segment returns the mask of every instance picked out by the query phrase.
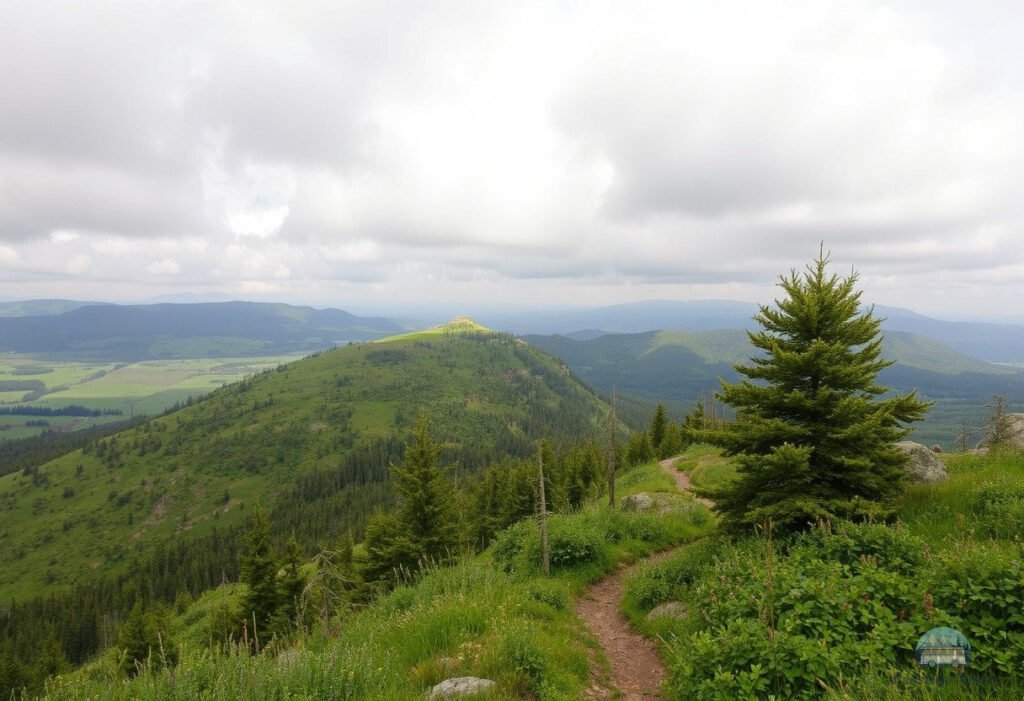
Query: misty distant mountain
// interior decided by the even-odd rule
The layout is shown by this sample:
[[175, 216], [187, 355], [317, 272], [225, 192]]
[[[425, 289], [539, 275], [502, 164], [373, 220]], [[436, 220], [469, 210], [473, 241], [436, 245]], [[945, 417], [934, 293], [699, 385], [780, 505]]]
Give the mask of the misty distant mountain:
[[82, 301], [59, 299], [36, 299], [30, 300], [7, 302], [0, 302], [0, 318], [56, 315], [71, 311], [85, 306], [104, 305], [109, 303], [103, 302]]
[[[611, 334], [579, 341], [563, 335], [525, 336], [528, 341], [563, 359], [578, 377], [607, 395], [615, 388], [621, 397], [639, 400], [638, 408], [649, 412], [656, 403], [664, 403], [673, 415], [680, 417], [702, 396], [709, 397], [720, 389], [720, 381], [733, 382], [740, 380], [733, 365], [747, 362], [755, 352], [742, 328], [699, 331], [652, 331], [635, 334]], [[898, 361], [882, 372], [878, 381], [902, 394], [917, 389], [924, 399], [936, 401], [924, 422], [914, 427], [914, 440], [950, 446], [963, 420], [968, 423], [973, 441], [980, 438], [980, 429], [989, 410], [985, 407], [995, 393], [1005, 396], [1015, 411], [1024, 405], [1024, 371], [979, 360], [925, 336], [899, 331], [888, 331], [883, 341], [883, 356]]]
[[754, 303], [721, 300], [681, 301], [652, 300], [601, 307], [559, 311], [534, 311], [511, 314], [479, 314], [479, 320], [490, 327], [521, 334], [549, 334], [574, 335], [578, 332], [600, 330], [606, 333], [637, 333], [666, 329], [698, 331], [702, 330], [747, 328], [758, 308]]
[[1024, 325], [938, 320], [905, 309], [878, 306], [875, 311], [886, 318], [882, 328], [903, 331], [927, 336], [963, 353], [992, 362], [1024, 363]]
[[360, 317], [341, 310], [246, 302], [199, 304], [111, 305], [82, 306], [60, 314], [6, 318], [0, 318], [0, 350], [62, 356], [78, 359], [96, 359], [129, 361], [164, 358], [264, 355], [318, 350], [353, 341], [373, 340], [408, 330], [391, 319]]
[[[521, 334], [561, 335], [580, 340], [590, 340], [599, 336], [599, 332], [625, 334], [662, 330], [696, 331], [756, 328], [752, 319], [759, 307], [752, 303], [722, 300], [682, 301], [652, 300], [632, 303], [584, 309], [480, 315], [480, 321], [492, 327]], [[883, 329], [927, 336], [961, 353], [990, 362], [1024, 363], [1024, 325], [945, 321], [932, 318], [901, 308], [877, 306], [876, 313], [885, 318]]]

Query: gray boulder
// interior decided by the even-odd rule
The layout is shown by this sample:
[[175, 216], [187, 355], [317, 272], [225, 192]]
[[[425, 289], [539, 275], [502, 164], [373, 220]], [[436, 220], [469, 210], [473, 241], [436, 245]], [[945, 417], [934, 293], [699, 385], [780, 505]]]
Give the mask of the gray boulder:
[[446, 700], [467, 697], [488, 692], [495, 687], [495, 681], [474, 677], [458, 677], [445, 680], [433, 687], [426, 697], [427, 701]]
[[638, 493], [638, 494], [627, 496], [622, 499], [622, 510], [627, 511], [641, 512], [650, 510], [654, 507], [655, 501], [648, 493]]
[[661, 618], [685, 618], [687, 614], [684, 604], [677, 601], [669, 601], [661, 604], [657, 606], [648, 613], [646, 617], [649, 621]]
[[896, 442], [896, 447], [910, 457], [904, 469], [911, 482], [926, 483], [936, 483], [948, 479], [948, 474], [944, 465], [934, 452], [922, 444], [910, 441]]
[[[1013, 448], [1024, 449], [1024, 413], [1009, 413], [1005, 415], [1005, 422], [1006, 436], [1005, 445]], [[987, 436], [978, 445], [979, 448], [991, 447], [991, 436]]]

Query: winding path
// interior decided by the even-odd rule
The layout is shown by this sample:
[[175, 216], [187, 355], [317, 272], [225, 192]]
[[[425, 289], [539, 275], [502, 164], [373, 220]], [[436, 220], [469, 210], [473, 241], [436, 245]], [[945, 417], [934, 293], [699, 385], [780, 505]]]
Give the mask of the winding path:
[[[623, 701], [663, 701], [660, 690], [665, 674], [664, 664], [658, 654], [654, 641], [639, 634], [630, 625], [619, 609], [624, 595], [624, 582], [631, 572], [640, 565], [671, 555], [680, 548], [675, 548], [652, 556], [641, 562], [633, 564], [607, 576], [590, 587], [577, 603], [577, 613], [597, 639], [611, 667], [611, 678], [605, 685], [597, 684], [589, 689], [588, 699], [608, 699], [613, 697], [615, 689], [621, 692]], [[680, 491], [690, 491], [692, 487], [688, 474], [674, 469], [678, 458], [671, 458], [660, 462], [660, 466], [672, 477]], [[699, 502], [709, 506], [713, 505], [709, 500], [697, 498]]]

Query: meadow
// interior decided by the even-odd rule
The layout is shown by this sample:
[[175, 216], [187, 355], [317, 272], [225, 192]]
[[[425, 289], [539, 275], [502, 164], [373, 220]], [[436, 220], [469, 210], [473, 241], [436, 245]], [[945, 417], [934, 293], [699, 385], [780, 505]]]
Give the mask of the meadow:
[[[159, 360], [125, 363], [54, 360], [26, 355], [0, 354], [0, 391], [6, 387], [25, 387], [0, 392], [0, 408], [11, 408], [13, 413], [0, 415], [0, 440], [11, 440], [36, 435], [48, 429], [65, 431], [99, 425], [142, 415], [156, 415], [191, 398], [195, 399], [220, 387], [268, 369], [297, 359], [300, 355], [286, 355], [255, 357]], [[39, 416], [15, 413], [18, 406], [27, 406], [59, 409], [71, 405], [115, 413], [97, 417]], [[37, 425], [43, 419], [48, 425]]]

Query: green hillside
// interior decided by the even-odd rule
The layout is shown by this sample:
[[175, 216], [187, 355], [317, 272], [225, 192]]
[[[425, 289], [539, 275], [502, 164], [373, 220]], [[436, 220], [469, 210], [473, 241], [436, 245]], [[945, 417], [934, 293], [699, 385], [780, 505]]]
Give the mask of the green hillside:
[[[193, 405], [64, 456], [37, 469], [28, 469], [0, 478], [0, 600], [22, 599], [95, 578], [124, 572], [134, 560], [176, 544], [206, 537], [210, 547], [190, 556], [194, 560], [213, 550], [219, 536], [245, 519], [246, 508], [259, 503], [272, 509], [278, 524], [293, 528], [306, 543], [335, 536], [348, 527], [358, 531], [374, 508], [389, 500], [386, 480], [389, 461], [398, 457], [407, 430], [421, 411], [433, 421], [435, 434], [446, 444], [446, 459], [469, 471], [501, 456], [528, 454], [542, 435], [558, 442], [592, 434], [604, 409], [597, 396], [575, 379], [561, 362], [519, 339], [478, 330], [467, 333], [448, 328], [426, 335], [341, 348], [286, 365], [217, 391]], [[221, 572], [223, 565], [210, 553], [206, 577]]]
[[[562, 336], [527, 336], [528, 340], [563, 359], [581, 379], [600, 391], [609, 393], [613, 387], [622, 395], [628, 411], [646, 417], [655, 403], [663, 403], [675, 416], [682, 416], [700, 398], [718, 390], [720, 379], [731, 383], [738, 380], [732, 365], [747, 361], [753, 354], [745, 331], [738, 329], [699, 331], [654, 331], [637, 334], [612, 334], [581, 342]], [[1015, 407], [1024, 401], [1024, 373], [1003, 365], [997, 365], [973, 358], [925, 336], [889, 330], [883, 338], [883, 357], [898, 361], [880, 374], [880, 383], [902, 393], [915, 389], [935, 404], [925, 421], [914, 427], [913, 439], [930, 444], [939, 442], [949, 448], [965, 420], [973, 443], [980, 438], [980, 429], [993, 394], [1004, 394]]]

